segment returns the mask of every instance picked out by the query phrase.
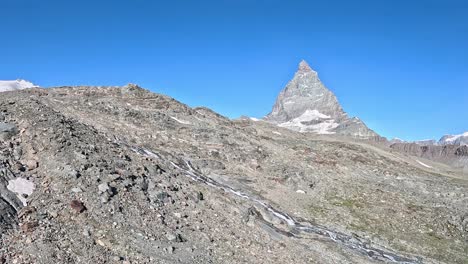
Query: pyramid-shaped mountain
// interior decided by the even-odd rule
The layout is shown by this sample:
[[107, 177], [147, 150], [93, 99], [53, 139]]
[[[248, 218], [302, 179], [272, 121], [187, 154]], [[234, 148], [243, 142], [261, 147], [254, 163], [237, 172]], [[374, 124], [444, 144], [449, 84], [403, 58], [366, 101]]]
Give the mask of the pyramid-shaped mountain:
[[264, 119], [277, 125], [283, 127], [302, 132], [312, 132], [320, 134], [335, 134], [357, 138], [370, 139], [377, 139], [381, 137], [365, 125], [360, 119], [355, 117], [351, 118], [344, 112], [335, 95], [328, 89], [324, 85], [320, 80], [317, 72], [311, 69], [307, 62], [301, 60], [298, 69], [293, 78], [280, 93], [272, 110]]

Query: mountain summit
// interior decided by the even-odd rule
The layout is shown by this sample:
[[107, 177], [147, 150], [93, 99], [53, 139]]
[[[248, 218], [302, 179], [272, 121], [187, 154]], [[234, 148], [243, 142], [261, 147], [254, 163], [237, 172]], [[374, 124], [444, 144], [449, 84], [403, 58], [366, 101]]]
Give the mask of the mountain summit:
[[299, 67], [298, 71], [301, 72], [305, 73], [309, 72], [313, 72], [313, 71], [309, 65], [305, 60], [302, 60], [299, 65]]
[[273, 108], [271, 113], [266, 116], [265, 120], [290, 129], [302, 132], [314, 132], [320, 134], [337, 134], [361, 138], [375, 138], [380, 136], [370, 129], [358, 118], [349, 118], [346, 112], [342, 108], [333, 92], [326, 88], [319, 78], [317, 72], [312, 69], [306, 61], [302, 60], [299, 64], [298, 69], [293, 78], [280, 93]]

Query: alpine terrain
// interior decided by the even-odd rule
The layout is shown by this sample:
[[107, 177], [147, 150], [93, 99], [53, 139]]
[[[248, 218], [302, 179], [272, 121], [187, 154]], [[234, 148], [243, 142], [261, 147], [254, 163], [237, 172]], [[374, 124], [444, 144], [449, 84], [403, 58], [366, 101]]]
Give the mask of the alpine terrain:
[[387, 263], [468, 263], [468, 177], [460, 171], [425, 158], [404, 153], [375, 142], [379, 136], [357, 119], [348, 117], [333, 94], [319, 81], [317, 74], [303, 61], [294, 78], [281, 93], [273, 110], [262, 122], [245, 118], [231, 120], [205, 107], [192, 108], [164, 95], [153, 93], [133, 84], [121, 87], [72, 87], [34, 88], [3, 92], [0, 98], [0, 263], [122, 263]]

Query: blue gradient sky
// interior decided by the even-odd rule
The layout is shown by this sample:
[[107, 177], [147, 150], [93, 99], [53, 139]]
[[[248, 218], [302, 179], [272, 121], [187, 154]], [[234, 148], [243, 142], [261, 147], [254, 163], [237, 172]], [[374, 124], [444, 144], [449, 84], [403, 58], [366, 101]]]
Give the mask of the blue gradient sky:
[[431, 138], [439, 138], [442, 134], [468, 132], [468, 1], [399, 1], [280, 1], [274, 0], [158, 1], [128, 0], [124, 1], [2, 0], [0, 4], [0, 79], [24, 78], [43, 86], [88, 84], [93, 85], [121, 85], [132, 82], [157, 92], [164, 93], [192, 106], [204, 105], [230, 117], [245, 115], [260, 117], [269, 112], [278, 93], [292, 76], [301, 58], [305, 59], [319, 74], [326, 86], [336, 93], [345, 110], [352, 116], [358, 116], [381, 135], [409, 140]]

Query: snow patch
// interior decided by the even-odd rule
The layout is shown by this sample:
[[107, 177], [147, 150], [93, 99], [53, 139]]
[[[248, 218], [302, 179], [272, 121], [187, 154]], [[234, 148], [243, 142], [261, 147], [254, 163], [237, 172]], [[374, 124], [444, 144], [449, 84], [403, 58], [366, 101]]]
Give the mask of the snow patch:
[[27, 206], [27, 200], [24, 195], [29, 196], [32, 194], [35, 188], [34, 183], [23, 178], [18, 178], [11, 180], [8, 182], [7, 189], [17, 194], [18, 197], [22, 202], [24, 206]]
[[[287, 122], [279, 124], [278, 126], [283, 127], [302, 132], [306, 132], [311, 131], [320, 134], [333, 134], [336, 132], [331, 131], [340, 125], [332, 119], [328, 119], [331, 117], [322, 113], [317, 110], [313, 110], [307, 109], [302, 115]], [[303, 123], [313, 121], [322, 121], [315, 124], [308, 125]]]
[[250, 117], [251, 120], [257, 122], [262, 120], [259, 119], [254, 117]]
[[25, 89], [30, 88], [37, 87], [39, 87], [28, 81], [22, 80], [13, 80], [9, 81], [5, 80], [4, 81], [0, 80], [0, 92], [11, 91]]
[[190, 122], [182, 120], [180, 120], [175, 117], [170, 116], [171, 118], [179, 123], [187, 125], [192, 124]]
[[320, 113], [319, 111], [315, 109], [313, 110], [308, 109], [300, 116], [295, 119], [299, 119], [302, 121], [308, 121], [320, 119], [325, 119], [330, 118], [330, 116]]
[[426, 164], [418, 160], [416, 160], [419, 164], [427, 168], [433, 168], [433, 167]]
[[280, 132], [274, 131], [271, 133], [278, 135], [282, 135]]

